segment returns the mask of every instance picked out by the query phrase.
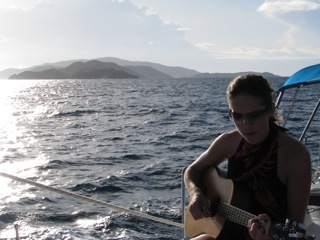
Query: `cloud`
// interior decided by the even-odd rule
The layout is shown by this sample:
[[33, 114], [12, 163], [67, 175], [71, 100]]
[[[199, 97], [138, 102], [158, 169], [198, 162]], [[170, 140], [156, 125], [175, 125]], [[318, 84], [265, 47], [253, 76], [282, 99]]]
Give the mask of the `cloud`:
[[281, 46], [283, 47], [270, 49], [255, 47], [236, 47], [229, 50], [217, 52], [212, 52], [216, 59], [244, 59], [251, 60], [258, 59], [262, 60], [283, 59], [289, 59], [312, 58], [317, 58], [320, 54], [320, 48], [315, 48], [311, 49], [307, 47], [302, 48], [298, 48], [289, 46]]
[[268, 13], [266, 14], [281, 13], [285, 13], [303, 11], [311, 11], [315, 10], [320, 9], [320, 3], [319, 1], [301, 0], [268, 0], [262, 4], [258, 9], [258, 11]]
[[[270, 48], [262, 47], [243, 46], [242, 47], [240, 43], [239, 46], [221, 49], [216, 44], [210, 43], [198, 43], [197, 46], [200, 49], [210, 53], [213, 58], [217, 60], [266, 60], [273, 60], [285, 59], [314, 58], [319, 58], [320, 54], [320, 47], [314, 47], [310, 48], [309, 46], [296, 47], [296, 43], [294, 39], [292, 39], [293, 35], [294, 34], [286, 32], [285, 35], [285, 40], [282, 39], [276, 47], [268, 47]], [[292, 44], [284, 44], [286, 43], [290, 43]]]
[[[285, 29], [281, 37], [277, 41], [281, 46], [277, 50], [269, 51], [269, 53], [274, 53], [282, 57], [295, 58], [299, 56], [302, 58], [310, 57], [311, 58], [319, 56], [319, 48], [315, 47], [319, 45], [313, 39], [319, 39], [319, 33], [313, 30], [318, 28], [319, 20], [320, 1], [302, 0], [267, 0], [258, 8], [258, 12], [264, 13], [267, 17], [285, 27]], [[309, 36], [307, 41], [304, 36]], [[266, 56], [268, 56], [267, 52]]]
[[[185, 40], [185, 30], [175, 23], [165, 22], [155, 13], [145, 7], [139, 8], [127, 0], [56, 0], [52, 1], [33, 1], [28, 3], [33, 7], [26, 10], [21, 8], [0, 10], [0, 40], [0, 50], [2, 54], [3, 62], [16, 59], [35, 62], [40, 63], [45, 59], [51, 59], [55, 61], [64, 60], [72, 58], [90, 58], [110, 56], [135, 60], [150, 60], [154, 61], [165, 60], [169, 63], [180, 58], [179, 54], [185, 55], [189, 51], [194, 52], [195, 48]], [[10, 39], [10, 43], [3, 40]], [[25, 65], [25, 63], [14, 65]]]
[[0, 3], [0, 8], [8, 10], [20, 9], [26, 11], [31, 9], [37, 5], [42, 0], [1, 0]]
[[210, 52], [212, 48], [215, 48], [216, 46], [216, 44], [212, 43], [198, 43], [197, 42], [196, 47], [202, 50], [208, 51]]

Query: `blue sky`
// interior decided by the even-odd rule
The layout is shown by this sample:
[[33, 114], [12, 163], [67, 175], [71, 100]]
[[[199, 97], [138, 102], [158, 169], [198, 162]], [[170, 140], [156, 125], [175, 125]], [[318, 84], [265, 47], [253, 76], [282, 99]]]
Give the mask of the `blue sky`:
[[172, 66], [180, 66], [204, 72], [230, 72], [249, 71], [268, 72], [288, 76], [302, 68], [320, 62], [320, 0], [204, 0], [0, 0], [0, 70], [12, 67], [27, 67], [44, 63], [75, 59], [89, 59], [101, 57], [116, 57], [129, 60], [154, 62]]

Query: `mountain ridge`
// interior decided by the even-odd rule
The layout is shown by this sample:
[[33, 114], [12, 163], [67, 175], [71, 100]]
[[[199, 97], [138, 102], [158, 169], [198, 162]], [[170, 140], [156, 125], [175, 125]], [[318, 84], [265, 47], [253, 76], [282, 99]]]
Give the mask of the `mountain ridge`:
[[40, 72], [38, 67], [32, 71], [26, 71], [10, 76], [9, 79], [106, 79], [113, 78], [118, 79], [127, 78], [131, 79], [140, 78], [134, 73], [129, 73], [125, 67], [122, 67], [114, 63], [105, 62], [101, 62], [96, 60], [92, 60], [87, 62], [75, 62], [70, 65], [66, 67], [59, 68], [55, 68], [52, 66], [48, 69], [40, 70]]
[[90, 78], [92, 79], [101, 78], [154, 78], [158, 79], [165, 78], [215, 78], [220, 77], [227, 78], [231, 78], [244, 73], [252, 73], [259, 74], [267, 78], [274, 77], [282, 77], [268, 72], [261, 73], [249, 71], [247, 72], [225, 73], [202, 73], [195, 70], [176, 66], [168, 66], [156, 63], [141, 61], [132, 61], [111, 57], [105, 57], [101, 58], [97, 58], [89, 60], [83, 59], [79, 59], [63, 61], [52, 63], [45, 63], [22, 69], [17, 69], [11, 68], [0, 71], [0, 79], [55, 79], [78, 78]]

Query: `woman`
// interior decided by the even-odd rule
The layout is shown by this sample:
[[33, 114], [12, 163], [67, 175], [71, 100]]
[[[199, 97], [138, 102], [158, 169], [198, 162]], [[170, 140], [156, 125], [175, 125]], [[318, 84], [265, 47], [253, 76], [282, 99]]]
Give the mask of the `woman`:
[[[229, 108], [229, 116], [235, 126], [235, 130], [221, 134], [201, 156], [187, 168], [184, 176], [186, 186], [190, 195], [189, 210], [195, 220], [207, 217], [210, 210], [209, 203], [203, 191], [205, 187], [210, 188], [211, 183], [200, 184], [202, 172], [213, 166], [217, 166], [225, 160], [228, 160], [228, 170], [227, 177], [232, 179], [235, 189], [245, 189], [248, 197], [247, 211], [264, 219], [284, 223], [286, 219], [303, 223], [309, 196], [311, 180], [311, 164], [309, 152], [303, 144], [288, 135], [285, 130], [277, 125], [276, 111], [272, 96], [274, 91], [270, 86], [267, 80], [260, 76], [250, 74], [240, 76], [231, 81], [227, 89], [227, 97]], [[267, 234], [265, 229], [257, 219], [251, 219], [248, 223], [248, 227], [236, 226], [240, 229], [235, 230], [235, 225], [228, 225], [230, 229], [225, 226], [217, 239], [271, 239]], [[201, 234], [193, 239], [216, 239], [207, 234]]]

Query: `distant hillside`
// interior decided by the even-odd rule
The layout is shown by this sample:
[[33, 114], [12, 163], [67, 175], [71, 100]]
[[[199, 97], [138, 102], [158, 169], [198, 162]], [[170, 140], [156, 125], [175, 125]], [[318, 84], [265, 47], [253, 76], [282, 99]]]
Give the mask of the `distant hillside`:
[[96, 60], [102, 61], [105, 62], [113, 62], [119, 64], [117, 65], [126, 66], [147, 66], [157, 70], [175, 78], [187, 78], [192, 77], [197, 74], [201, 74], [198, 71], [181, 67], [177, 66], [173, 67], [171, 66], [166, 66], [161, 64], [148, 62], [138, 61], [130, 61], [112, 57], [105, 57], [103, 58], [97, 58]]
[[111, 62], [103, 62], [95, 60], [92, 60], [87, 62], [76, 62], [64, 68], [60, 68], [59, 71], [66, 75], [70, 78], [79, 79], [87, 79], [116, 78], [114, 79], [123, 78], [139, 78], [136, 73], [133, 72], [129, 69], [127, 69], [116, 64]]
[[16, 69], [12, 68], [0, 71], [0, 79], [54, 79], [77, 78], [145, 78], [150, 79], [173, 78], [234, 78], [234, 77], [244, 73], [254, 73], [262, 75], [267, 78], [281, 77], [270, 73], [245, 72], [231, 73], [201, 73], [194, 70], [181, 67], [166, 66], [161, 64], [141, 61], [132, 61], [111, 57], [104, 57], [91, 60], [82, 59], [63, 61], [52, 63], [46, 63], [28, 68], [20, 69]]
[[11, 75], [21, 73], [22, 71], [26, 71], [26, 69], [22, 70], [23, 69], [10, 68], [8, 69], [7, 69], [0, 71], [0, 79], [8, 79]]
[[[200, 72], [194, 70], [181, 67], [173, 67], [149, 62], [131, 61], [110, 57], [106, 57], [102, 58], [93, 59], [102, 62], [112, 62], [118, 65], [126, 68], [126, 72], [130, 73], [139, 77], [140, 78], [172, 78], [172, 77], [176, 78], [191, 77]], [[80, 59], [75, 60], [62, 61], [54, 63], [46, 63], [28, 68], [20, 69], [15, 69], [13, 68], [0, 71], [0, 79], [6, 79], [15, 74], [17, 75], [25, 71], [38, 72], [51, 69], [53, 68], [59, 70], [63, 68], [67, 67], [74, 63], [81, 62], [89, 62], [93, 60]]]
[[125, 66], [126, 68], [131, 70], [135, 73], [141, 78], [172, 78], [170, 75], [166, 74], [155, 69], [151, 67], [147, 66]]
[[49, 69], [38, 72], [30, 71], [25, 71], [21, 73], [10, 76], [9, 79], [67, 79], [68, 77], [68, 76], [55, 69], [51, 68], [53, 69]]
[[96, 60], [85, 62], [75, 62], [70, 65], [66, 67], [60, 68], [55, 68], [52, 66], [43, 66], [35, 68], [33, 71], [26, 71], [10, 76], [9, 79], [122, 79], [126, 78], [129, 79], [133, 79], [138, 78], [143, 76], [142, 74], [138, 74], [133, 71], [129, 68], [122, 67], [114, 63], [101, 62]]
[[266, 78], [269, 79], [267, 78], [281, 77], [276, 75], [275, 75], [271, 73], [265, 72], [262, 73], [249, 71], [248, 72], [244, 72], [230, 73], [201, 73], [194, 76], [194, 78], [229, 78], [231, 79], [243, 74], [256, 74], [261, 75]]
[[63, 61], [51, 64], [47, 63], [26, 68], [18, 69], [20, 68], [11, 68], [0, 71], [0, 79], [7, 79], [11, 76], [15, 74], [18, 74], [27, 71], [38, 72], [54, 68], [60, 68], [65, 67], [75, 62], [80, 61], [89, 61], [87, 60], [82, 60], [78, 59], [80, 60], [75, 60]]

